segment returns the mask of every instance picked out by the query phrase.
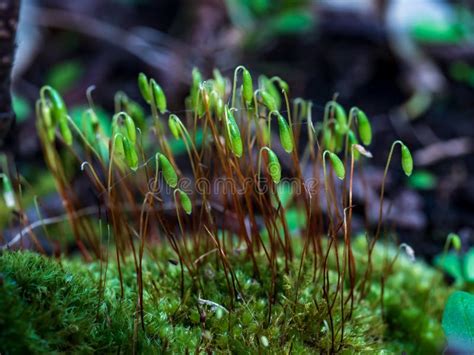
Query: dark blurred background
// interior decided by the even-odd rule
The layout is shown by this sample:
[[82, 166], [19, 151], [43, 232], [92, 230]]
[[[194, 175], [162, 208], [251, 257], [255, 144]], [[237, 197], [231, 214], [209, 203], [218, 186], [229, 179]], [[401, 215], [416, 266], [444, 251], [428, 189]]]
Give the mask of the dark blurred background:
[[162, 0], [23, 0], [18, 35], [18, 49], [13, 73], [14, 101], [17, 123], [11, 148], [20, 171], [34, 184], [42, 165], [41, 150], [35, 133], [34, 104], [41, 86], [48, 83], [61, 91], [73, 114], [86, 104], [85, 92], [90, 85], [95, 85], [94, 99], [109, 115], [113, 110], [113, 98], [116, 91], [123, 90], [132, 98], [140, 100], [136, 82], [137, 74], [142, 71], [155, 78], [165, 90], [171, 111], [183, 110], [194, 65], [209, 76], [215, 66], [229, 77], [237, 65], [242, 64], [256, 74], [279, 75], [290, 83], [292, 97], [302, 96], [314, 102], [313, 119], [320, 120], [325, 102], [338, 92], [338, 99], [345, 107], [358, 106], [365, 110], [374, 125], [375, 140], [371, 148], [376, 157], [368, 170], [369, 187], [377, 200], [383, 167], [391, 142], [400, 137], [411, 149], [415, 159], [415, 173], [409, 179], [393, 164], [387, 189], [387, 198], [391, 205], [389, 223], [397, 227], [401, 241], [414, 245], [417, 251], [430, 256], [440, 251], [448, 232], [458, 232], [467, 245], [474, 243], [474, 143], [474, 1], [408, 0]]

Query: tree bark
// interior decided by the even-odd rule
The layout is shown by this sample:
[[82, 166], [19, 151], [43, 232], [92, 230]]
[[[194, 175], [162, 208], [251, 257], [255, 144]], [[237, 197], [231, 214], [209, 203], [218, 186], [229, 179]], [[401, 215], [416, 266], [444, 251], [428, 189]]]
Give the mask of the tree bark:
[[12, 141], [12, 137], [9, 135], [15, 122], [15, 114], [12, 108], [11, 90], [11, 72], [13, 64], [15, 49], [15, 41], [20, 5], [20, 0], [0, 0], [0, 147], [6, 146]]

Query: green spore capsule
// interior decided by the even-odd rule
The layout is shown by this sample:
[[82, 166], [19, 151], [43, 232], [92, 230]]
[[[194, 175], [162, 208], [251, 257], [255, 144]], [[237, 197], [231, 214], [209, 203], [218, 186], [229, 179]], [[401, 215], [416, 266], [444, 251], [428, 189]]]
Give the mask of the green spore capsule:
[[46, 128], [46, 132], [49, 142], [54, 142], [55, 136], [56, 131], [54, 127], [48, 127], [50, 128]]
[[238, 157], [242, 157], [243, 147], [240, 131], [238, 126], [229, 108], [226, 106], [227, 124], [228, 131], [230, 142], [230, 150]]
[[143, 73], [140, 73], [138, 77], [138, 86], [141, 94], [144, 100], [149, 104], [151, 103], [151, 99], [152, 95], [147, 76]]
[[218, 99], [215, 104], [215, 114], [220, 120], [224, 113], [224, 106], [225, 106], [223, 101], [222, 98], [218, 98]]
[[92, 132], [97, 133], [100, 127], [99, 119], [98, 119], [97, 115], [93, 109], [90, 108], [85, 111], [85, 112], [87, 123], [88, 124], [90, 125]]
[[268, 171], [274, 183], [277, 184], [280, 182], [281, 178], [281, 166], [277, 156], [270, 148], [266, 149], [268, 154]]
[[286, 120], [282, 115], [278, 113], [277, 118], [279, 130], [280, 141], [282, 146], [287, 153], [291, 153], [293, 150], [293, 141], [291, 131], [288, 124]]
[[180, 135], [180, 129], [179, 122], [178, 124], [179, 118], [174, 114], [169, 115], [168, 124], [170, 131], [175, 138], [178, 139], [179, 139]]
[[129, 139], [133, 145], [136, 141], [136, 130], [135, 123], [131, 117], [127, 113], [122, 111], [114, 115], [112, 121], [112, 130], [113, 134], [120, 133], [125, 138]]
[[197, 111], [198, 117], [202, 117], [204, 114], [206, 110], [205, 101], [205, 96], [207, 96], [207, 94], [206, 89], [202, 88], [201, 87], [198, 91], [197, 98], [197, 106], [195, 106], [195, 110]]
[[216, 112], [215, 111], [216, 102], [219, 97], [218, 93], [214, 90], [210, 90], [208, 93], [209, 106], [209, 110], [212, 112]]
[[287, 95], [289, 92], [289, 86], [287, 82], [282, 79], [278, 76], [275, 76], [270, 79], [270, 80], [273, 84], [273, 82], [277, 82], [280, 87], [281, 90], [284, 91]]
[[82, 128], [83, 132], [87, 138], [87, 140], [93, 144], [96, 142], [97, 138], [96, 139], [97, 134], [99, 131], [100, 127], [98, 119], [93, 109], [90, 108], [83, 112], [82, 116], [82, 120], [83, 126]]
[[137, 127], [138, 126], [142, 131], [145, 127], [145, 113], [142, 107], [137, 103], [133, 101], [129, 101], [126, 106], [126, 111], [133, 119]]
[[179, 199], [182, 207], [187, 214], [190, 215], [191, 215], [192, 211], [192, 203], [189, 197], [185, 192], [181, 190], [177, 190], [179, 195]]
[[346, 133], [348, 128], [347, 125], [347, 117], [346, 113], [344, 109], [339, 103], [335, 102], [333, 104], [334, 108], [334, 112], [335, 118], [337, 122], [339, 125], [339, 129], [340, 133], [344, 134]]
[[334, 133], [335, 148], [334, 150], [338, 153], [342, 151], [344, 145], [345, 135], [343, 132], [339, 123], [336, 123], [335, 126], [335, 135]]
[[47, 104], [43, 104], [42, 102], [41, 107], [41, 113], [45, 127], [49, 128], [54, 126], [53, 121], [51, 110], [51, 107]]
[[253, 99], [253, 85], [252, 78], [250, 72], [246, 69], [244, 67], [242, 75], [242, 92], [243, 98], [247, 106], [251, 104]]
[[372, 128], [369, 120], [364, 112], [358, 109], [357, 111], [358, 131], [361, 140], [363, 144], [367, 146], [371, 144], [372, 140]]
[[335, 141], [333, 133], [332, 134], [331, 129], [327, 128], [323, 130], [323, 137], [324, 147], [329, 150], [332, 151], [335, 149]]
[[59, 125], [59, 129], [62, 137], [65, 143], [69, 146], [71, 146], [73, 142], [73, 139], [71, 131], [68, 124], [67, 116], [64, 117], [58, 121]]
[[411, 153], [407, 146], [403, 144], [401, 148], [401, 160], [402, 168], [404, 172], [407, 176], [411, 176], [413, 169], [413, 161]]
[[263, 119], [259, 119], [258, 123], [259, 123], [260, 130], [262, 138], [263, 145], [268, 145], [270, 141], [270, 132], [268, 129], [266, 121]]
[[67, 114], [68, 116], [67, 109], [65, 103], [60, 94], [56, 90], [49, 86], [43, 88], [48, 94], [51, 105], [51, 113], [53, 121], [53, 125], [57, 123], [61, 120], [67, 120]]
[[117, 132], [114, 136], [113, 143], [113, 153], [117, 155], [118, 156], [123, 156], [125, 155], [124, 148], [124, 137], [122, 134], [118, 133]]
[[450, 243], [451, 243], [454, 249], [458, 252], [460, 252], [461, 248], [461, 239], [458, 234], [453, 233], [449, 233], [447, 239], [449, 244]]
[[41, 114], [43, 119], [44, 127], [48, 141], [52, 143], [53, 141], [54, 143], [55, 135], [55, 126], [53, 123], [53, 121], [51, 113], [51, 107], [47, 104], [41, 104]]
[[138, 169], [138, 155], [135, 148], [127, 137], [123, 137], [123, 145], [125, 156], [125, 160], [130, 169], [134, 170], [134, 171]]
[[161, 169], [163, 173], [163, 177], [166, 183], [173, 188], [177, 187], [178, 178], [175, 170], [173, 166], [166, 156], [160, 153], [157, 153], [156, 156], [157, 161], [156, 164], [161, 167]]
[[129, 140], [130, 140], [132, 144], [135, 144], [136, 142], [136, 129], [134, 120], [127, 114], [124, 113], [124, 122], [125, 128], [127, 135], [126, 135]]
[[224, 78], [218, 69], [214, 69], [213, 71], [214, 81], [214, 88], [220, 97], [224, 97], [225, 93], [226, 86], [226, 82]]
[[3, 193], [3, 197], [7, 208], [12, 209], [16, 207], [16, 201], [14, 193], [13, 187], [9, 178], [6, 174], [0, 174], [1, 179], [2, 177]]
[[281, 105], [281, 99], [279, 90], [276, 87], [272, 81], [272, 80], [265, 76], [261, 76], [261, 81], [263, 85], [264, 90], [268, 92], [273, 98], [275, 102], [276, 106], [276, 108], [278, 111]]
[[212, 91], [210, 96], [211, 100], [211, 106], [216, 116], [220, 120], [222, 117], [224, 110], [224, 103], [222, 99], [216, 91]]
[[261, 94], [262, 101], [265, 107], [266, 106], [267, 107], [269, 111], [278, 111], [277, 103], [276, 102], [273, 96], [269, 93], [265, 91], [262, 91]]
[[331, 164], [337, 177], [341, 180], [343, 180], [345, 177], [345, 169], [344, 165], [340, 159], [335, 153], [329, 152], [329, 156]]
[[202, 81], [203, 81], [202, 76], [198, 68], [193, 68], [192, 73], [192, 84], [190, 93], [191, 99], [192, 109], [197, 110], [198, 101], [199, 97], [199, 88]]
[[150, 82], [151, 87], [156, 106], [162, 115], [165, 111], [166, 113], [167, 105], [166, 97], [160, 85], [156, 83], [156, 82], [153, 78]]
[[192, 71], [192, 85], [196, 87], [199, 87], [200, 84], [203, 80], [202, 75], [198, 68], [194, 67]]
[[279, 84], [282, 90], [288, 94], [289, 92], [289, 86], [287, 82], [279, 78], [278, 81]]

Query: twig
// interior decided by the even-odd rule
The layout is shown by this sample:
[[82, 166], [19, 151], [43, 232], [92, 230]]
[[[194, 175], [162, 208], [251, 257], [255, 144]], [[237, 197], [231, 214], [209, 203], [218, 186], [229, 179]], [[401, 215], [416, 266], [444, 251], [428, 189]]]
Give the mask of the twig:
[[198, 257], [194, 262], [195, 266], [196, 265], [207, 256], [219, 250], [217, 249], [219, 248], [215, 248], [211, 250]]
[[[11, 248], [21, 240], [23, 236], [39, 227], [60, 223], [68, 219], [68, 215], [66, 214], [38, 220], [22, 228], [20, 232], [15, 235], [12, 239], [5, 244], [0, 246], [0, 250], [5, 250]], [[100, 213], [101, 209], [97, 206], [89, 206], [75, 212], [74, 218], [82, 217]], [[161, 208], [152, 208], [148, 210], [156, 210], [158, 209], [165, 212], [168, 211], [174, 211], [176, 205], [172, 202], [164, 204]], [[231, 212], [225, 210], [223, 206], [215, 202], [211, 203], [213, 209], [228, 216]], [[244, 222], [245, 224], [245, 228], [249, 229], [249, 221], [247, 217]], [[124, 209], [129, 211], [137, 209], [134, 207], [129, 207]], [[195, 201], [195, 205], [199, 205], [203, 202], [199, 200]], [[205, 254], [200, 257], [206, 256]], [[194, 262], [197, 263], [198, 259]]]
[[26, 19], [34, 24], [45, 27], [50, 27], [73, 31], [107, 42], [128, 52], [151, 67], [176, 73], [177, 77], [182, 83], [189, 83], [189, 77], [183, 74], [191, 70], [190, 66], [176, 68], [180, 61], [173, 59], [174, 53], [163, 48], [156, 48], [137, 34], [132, 33], [112, 25], [84, 15], [61, 10], [36, 7], [28, 5], [26, 8], [33, 13], [36, 12], [37, 16]]
[[474, 152], [474, 141], [468, 137], [462, 137], [432, 144], [419, 150], [414, 153], [414, 158], [416, 166], [428, 166], [436, 163], [444, 159], [453, 158], [472, 153]]
[[204, 304], [215, 308], [219, 308], [226, 312], [227, 313], [229, 313], [229, 311], [223, 306], [219, 304], [209, 300], [198, 298], [198, 302], [201, 304]]
[[[26, 226], [7, 243], [1, 246], [0, 245], [0, 250], [5, 250], [10, 248], [19, 242], [25, 234], [26, 234], [41, 226], [44, 226], [59, 223], [63, 221], [67, 220], [68, 216], [66, 213], [62, 215], [38, 220]], [[92, 208], [91, 206], [78, 211], [77, 211], [74, 217], [76, 218], [96, 213], [98, 210], [98, 208], [94, 206]]]

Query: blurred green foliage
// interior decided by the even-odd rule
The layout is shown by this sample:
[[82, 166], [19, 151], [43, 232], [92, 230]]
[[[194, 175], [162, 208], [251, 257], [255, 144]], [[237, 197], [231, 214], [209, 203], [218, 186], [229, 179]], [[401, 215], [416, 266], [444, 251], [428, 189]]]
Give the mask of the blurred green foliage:
[[449, 69], [449, 73], [452, 79], [461, 83], [474, 87], [474, 66], [469, 64], [464, 61], [455, 61], [450, 64]]
[[66, 91], [74, 86], [80, 78], [83, 73], [84, 69], [80, 62], [76, 60], [69, 60], [57, 64], [52, 67], [46, 74], [45, 83], [55, 88], [59, 91], [62, 92]]
[[13, 95], [12, 101], [13, 109], [16, 115], [17, 122], [22, 122], [26, 120], [30, 115], [32, 111], [30, 104], [26, 99], [21, 96], [17, 95]]
[[474, 295], [461, 291], [457, 291], [449, 297], [443, 316], [442, 325], [450, 345], [456, 353], [471, 353], [472, 349], [474, 349]]
[[470, 10], [470, 9], [461, 5], [455, 5], [453, 10], [455, 11], [451, 20], [445, 19], [437, 19], [420, 17], [420, 20], [413, 25], [411, 29], [411, 33], [414, 38], [420, 42], [437, 44], [459, 44], [468, 40], [472, 40], [474, 35], [474, 15]]
[[437, 183], [437, 179], [436, 176], [429, 172], [425, 170], [416, 170], [409, 178], [408, 182], [410, 187], [415, 189], [422, 190], [430, 190], [435, 188]]
[[[89, 108], [86, 106], [76, 106], [71, 109], [70, 114], [75, 123], [82, 129], [84, 129], [83, 133], [85, 133], [88, 138], [92, 132], [87, 131], [84, 127], [88, 127], [88, 124], [85, 123], [85, 120], [89, 117], [83, 113]], [[109, 138], [111, 134], [111, 120], [108, 113], [100, 107], [95, 107], [94, 111], [98, 119], [100, 127]]]
[[474, 291], [474, 248], [471, 248], [468, 252], [464, 253], [456, 253], [452, 252], [445, 254], [438, 255], [435, 259], [435, 264], [439, 267], [449, 275], [454, 278], [456, 284], [461, 287]]
[[234, 25], [245, 32], [247, 45], [261, 45], [275, 37], [285, 35], [291, 35], [303, 33], [312, 29], [316, 20], [315, 15], [312, 13], [310, 0], [279, 0], [275, 1], [265, 0], [226, 0], [229, 15]]

